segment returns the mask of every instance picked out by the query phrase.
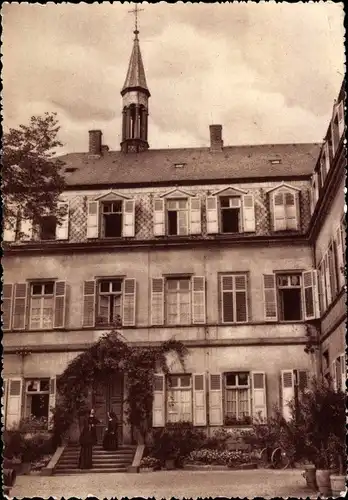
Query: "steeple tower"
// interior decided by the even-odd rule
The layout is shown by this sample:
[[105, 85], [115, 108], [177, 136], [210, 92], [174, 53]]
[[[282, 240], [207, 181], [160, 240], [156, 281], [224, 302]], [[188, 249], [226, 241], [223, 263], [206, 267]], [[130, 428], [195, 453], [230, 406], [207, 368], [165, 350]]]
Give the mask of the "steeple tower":
[[138, 28], [137, 17], [139, 10], [136, 3], [135, 9], [131, 12], [135, 14], [135, 24], [133, 49], [130, 60], [127, 75], [121, 93], [123, 100], [122, 125], [122, 135], [121, 150], [126, 153], [135, 152], [141, 152], [146, 150], [150, 147], [147, 141], [148, 129], [148, 101], [150, 94], [147, 86], [143, 62], [142, 60], [138, 36], [139, 32]]

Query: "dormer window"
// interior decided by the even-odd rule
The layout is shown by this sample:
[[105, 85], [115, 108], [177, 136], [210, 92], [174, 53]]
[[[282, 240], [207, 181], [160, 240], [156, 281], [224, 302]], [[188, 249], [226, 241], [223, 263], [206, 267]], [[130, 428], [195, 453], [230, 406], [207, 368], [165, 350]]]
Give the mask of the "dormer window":
[[88, 203], [87, 224], [87, 238], [107, 238], [134, 237], [135, 233], [135, 201], [114, 192], [110, 192]]
[[109, 237], [122, 237], [122, 227], [123, 209], [121, 200], [116, 200], [112, 202], [104, 202], [101, 204], [102, 214], [102, 237], [108, 238]]
[[298, 189], [284, 184], [276, 188], [274, 188], [269, 192], [270, 196], [273, 230], [275, 231], [298, 230], [299, 226], [299, 193]]
[[221, 228], [221, 233], [236, 233], [240, 232], [241, 222], [241, 201], [240, 197], [224, 197], [224, 196], [220, 198], [220, 206]]
[[168, 235], [188, 235], [188, 199], [182, 199], [174, 200], [176, 199], [171, 199], [167, 201], [167, 219]]

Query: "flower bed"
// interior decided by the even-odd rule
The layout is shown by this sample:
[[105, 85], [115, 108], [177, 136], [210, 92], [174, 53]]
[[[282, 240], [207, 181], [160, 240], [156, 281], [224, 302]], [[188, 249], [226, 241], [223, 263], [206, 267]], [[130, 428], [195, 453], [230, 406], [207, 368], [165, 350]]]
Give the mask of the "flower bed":
[[237, 451], [223, 451], [211, 449], [199, 449], [191, 452], [187, 458], [186, 461], [187, 464], [205, 465], [220, 465], [227, 466], [230, 468], [238, 467], [244, 464], [250, 464], [252, 459], [251, 454], [247, 452]]

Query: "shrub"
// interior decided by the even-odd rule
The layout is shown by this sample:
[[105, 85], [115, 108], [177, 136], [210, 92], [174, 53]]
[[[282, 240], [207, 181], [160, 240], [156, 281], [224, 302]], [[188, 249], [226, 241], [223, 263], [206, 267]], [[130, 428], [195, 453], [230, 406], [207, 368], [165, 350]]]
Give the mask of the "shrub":
[[42, 431], [46, 431], [48, 427], [48, 419], [44, 417], [42, 417], [38, 418], [32, 415], [31, 416], [21, 419], [18, 429], [18, 431], [22, 433], [23, 434], [30, 434]]
[[15, 457], [21, 457], [22, 453], [24, 449], [24, 436], [17, 430], [5, 430], [3, 433], [3, 444], [4, 448], [3, 453], [4, 457], [11, 459]]
[[149, 468], [153, 468], [155, 469], [159, 467], [160, 465], [160, 464], [159, 460], [155, 458], [150, 456], [143, 457], [140, 463], [140, 467]]
[[44, 455], [48, 455], [54, 453], [54, 448], [52, 442], [52, 438], [50, 434], [44, 433], [38, 433], [24, 439], [24, 448], [22, 452], [22, 460], [25, 462], [33, 462], [37, 460], [42, 458]]
[[251, 461], [251, 457], [250, 453], [239, 451], [225, 451], [209, 449], [198, 449], [200, 450], [195, 450], [190, 453], [187, 459], [188, 462], [200, 463], [208, 465], [227, 465], [230, 467], [234, 467], [243, 463], [247, 463]]
[[216, 430], [213, 435], [213, 436], [205, 438], [201, 446], [202, 448], [209, 449], [223, 450], [226, 448], [226, 444], [227, 440], [231, 437], [231, 433], [230, 433], [226, 430], [222, 428], [217, 430]]

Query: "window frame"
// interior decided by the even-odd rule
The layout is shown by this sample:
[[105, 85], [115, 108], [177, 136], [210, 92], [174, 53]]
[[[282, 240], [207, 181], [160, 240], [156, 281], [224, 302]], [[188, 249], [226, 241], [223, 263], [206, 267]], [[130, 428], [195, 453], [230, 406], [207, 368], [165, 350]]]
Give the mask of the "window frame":
[[[243, 232], [243, 214], [242, 209], [243, 211], [242, 195], [224, 195], [222, 194], [218, 196], [218, 208], [219, 214], [218, 218], [220, 231], [221, 234], [231, 235], [232, 234], [239, 234]], [[223, 231], [223, 214], [228, 210], [238, 210], [238, 231]], [[222, 199], [228, 199], [230, 206], [228, 207], [222, 207]], [[234, 199], [238, 199], [238, 206], [234, 206], [230, 202]]]
[[[303, 322], [305, 317], [304, 296], [303, 282], [302, 271], [292, 270], [294, 271], [279, 271], [274, 273], [275, 277], [275, 281], [277, 298], [277, 303], [278, 321], [284, 323], [292, 323]], [[286, 290], [288, 289], [296, 289], [300, 291], [300, 295], [299, 304], [300, 308], [301, 318], [296, 320], [292, 319], [288, 320], [284, 318], [284, 311], [282, 305], [282, 301], [281, 290]], [[291, 276], [299, 276], [300, 285], [283, 285], [279, 285], [278, 278], [283, 277], [291, 278]]]
[[[165, 378], [165, 423], [171, 423], [184, 420], [184, 421], [193, 423], [194, 415], [194, 405], [193, 382], [193, 373], [169, 373]], [[183, 413], [180, 402], [178, 415], [179, 415], [178, 420], [171, 420], [169, 417], [170, 413], [169, 408], [171, 403], [169, 398], [171, 392], [176, 393], [181, 393], [185, 392], [190, 394], [190, 420], [182, 419], [181, 416]], [[187, 377], [188, 375], [190, 384], [189, 386], [181, 386], [181, 377]], [[176, 386], [173, 386], [169, 383], [170, 377], [177, 377], [180, 384]]]
[[[164, 315], [165, 325], [173, 326], [180, 325], [192, 325], [193, 315], [192, 306], [193, 308], [192, 299], [192, 291], [193, 283], [192, 276], [183, 275], [181, 276], [165, 276], [164, 281]], [[180, 293], [180, 288], [172, 291], [168, 291], [168, 283], [176, 281], [179, 282], [184, 280], [188, 282], [188, 289], [181, 291], [187, 293], [189, 301], [189, 308], [188, 306], [189, 314], [189, 318], [187, 322], [180, 322], [181, 309], [180, 308], [182, 304], [178, 299], [178, 293]], [[177, 309], [176, 314], [176, 318], [179, 314], [179, 322], [171, 323], [168, 316], [169, 312], [169, 298], [168, 294], [176, 295], [176, 307]]]
[[[294, 188], [283, 185], [285, 186], [280, 186], [272, 190], [270, 194], [272, 219], [272, 229], [274, 232], [283, 231], [300, 231], [300, 218], [299, 197], [300, 195], [298, 190]], [[276, 217], [276, 207], [282, 207], [279, 211], [283, 214], [282, 217]], [[276, 220], [283, 221], [284, 226], [278, 229], [276, 224]], [[293, 204], [287, 203], [287, 198], [290, 194], [293, 200]], [[293, 218], [290, 214], [290, 209], [286, 207], [294, 207], [294, 215]], [[276, 198], [282, 195], [282, 203], [276, 203]], [[295, 220], [295, 227], [289, 227], [291, 220]]]
[[[189, 228], [190, 220], [190, 214], [189, 199], [185, 197], [175, 197], [171, 198], [169, 197], [165, 199], [165, 219], [166, 235], [170, 237], [181, 236], [188, 236], [190, 233], [190, 226]], [[176, 212], [176, 225], [177, 233], [170, 233], [169, 230], [170, 226], [169, 217], [170, 212]], [[180, 233], [180, 228], [179, 213], [185, 213], [186, 216], [185, 232]], [[186, 205], [185, 208], [180, 208], [179, 204], [184, 201]], [[178, 204], [176, 208], [170, 208], [170, 203], [174, 203]]]
[[[35, 418], [43, 418], [47, 419], [47, 425], [49, 420], [50, 414], [50, 393], [51, 395], [50, 386], [51, 381], [50, 377], [40, 377], [36, 378], [25, 378], [24, 380], [25, 384], [25, 388], [23, 392], [24, 396], [24, 414], [25, 418], [31, 418], [32, 415]], [[36, 417], [31, 411], [29, 415], [27, 410], [28, 406], [28, 398], [35, 396], [40, 396], [43, 395], [48, 395], [47, 406], [47, 415], [44, 417]], [[47, 390], [43, 390], [31, 391], [28, 390], [29, 384], [32, 382], [39, 382], [40, 385], [42, 381], [48, 381], [48, 386]], [[32, 399], [31, 402], [32, 405]]]
[[[117, 318], [110, 322], [109, 320], [111, 312], [110, 301], [110, 297], [119, 297], [120, 299], [119, 309], [120, 313], [119, 316], [121, 324], [123, 320], [122, 316], [123, 308], [124, 282], [124, 277], [115, 277], [111, 278], [100, 278], [96, 280], [96, 309], [95, 326], [111, 326], [117, 322]], [[108, 301], [108, 321], [106, 322], [101, 321], [102, 316], [100, 312], [101, 304], [100, 296], [107, 296], [109, 300]], [[120, 291], [112, 292], [112, 286], [113, 282], [120, 282]], [[109, 282], [109, 292], [101, 292], [101, 285]]]
[[[252, 381], [251, 383], [252, 372], [247, 370], [232, 370], [234, 371], [223, 372], [223, 420], [224, 426], [250, 425], [252, 422]], [[238, 394], [235, 400], [236, 410], [236, 416], [230, 415], [232, 413], [227, 411], [228, 397], [228, 392], [235, 391], [237, 395], [239, 392], [247, 390], [247, 403], [248, 409], [247, 414], [240, 418], [240, 402]], [[236, 379], [241, 374], [247, 374], [248, 380], [247, 385], [242, 385], [238, 383], [231, 385], [227, 385], [227, 376], [231, 374], [236, 375]], [[229, 419], [233, 423], [228, 423]]]
[[[99, 203], [100, 233], [100, 238], [103, 239], [121, 238], [123, 235], [124, 201], [126, 201], [122, 199], [116, 198], [112, 200], [101, 200], [97, 203]], [[105, 228], [106, 226], [105, 217], [109, 215], [120, 215], [120, 234], [115, 236], [105, 236]], [[104, 207], [108, 205], [112, 205], [115, 203], [120, 203], [120, 211], [110, 212], [104, 212]]]
[[[249, 272], [225, 272], [218, 274], [218, 278], [220, 310], [220, 320], [223, 325], [244, 324], [250, 322], [249, 313], [250, 313], [249, 294]], [[245, 292], [246, 319], [243, 321], [237, 321], [237, 301], [236, 296], [237, 292]], [[224, 293], [232, 293], [233, 307], [233, 317], [236, 318], [232, 321], [226, 321], [224, 313]], [[233, 284], [232, 290], [223, 290], [223, 278], [232, 278]], [[236, 278], [243, 277], [245, 281], [245, 286], [244, 290], [236, 288]]]
[[[29, 281], [29, 305], [28, 330], [54, 330], [55, 310], [55, 280], [44, 280], [40, 281]], [[43, 313], [45, 308], [44, 306], [45, 298], [48, 298], [52, 300], [51, 312], [51, 326], [48, 327], [43, 325], [44, 314]], [[32, 324], [33, 309], [37, 309], [39, 307], [33, 308], [33, 299], [40, 298], [40, 317], [39, 321], [40, 325], [39, 327], [33, 327]], [[33, 286], [39, 286], [44, 287], [47, 285], [52, 285], [53, 290], [52, 293], [33, 294]]]

